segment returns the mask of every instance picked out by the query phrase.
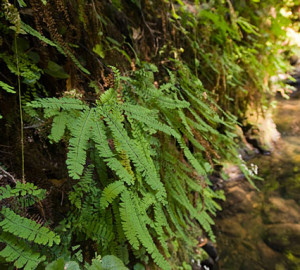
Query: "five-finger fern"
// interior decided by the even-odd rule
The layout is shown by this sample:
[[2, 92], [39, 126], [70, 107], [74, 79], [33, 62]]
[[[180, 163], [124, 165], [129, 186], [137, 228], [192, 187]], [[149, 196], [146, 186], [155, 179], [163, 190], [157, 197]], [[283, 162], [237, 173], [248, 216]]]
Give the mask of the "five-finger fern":
[[[190, 246], [188, 228], [200, 226], [208, 233], [210, 238], [214, 239], [210, 214], [215, 214], [219, 207], [214, 199], [223, 199], [222, 195], [214, 192], [210, 187], [208, 175], [212, 170], [212, 158], [216, 161], [221, 158], [234, 158], [236, 153], [232, 139], [232, 126], [236, 123], [234, 118], [222, 112], [206, 93], [200, 81], [195, 76], [192, 80], [188, 69], [176, 75], [182, 78], [180, 84], [169, 70], [171, 84], [163, 84], [158, 90], [154, 85], [155, 66], [146, 66], [129, 77], [122, 77], [115, 71], [116, 86], [102, 94], [94, 104], [89, 106], [80, 100], [72, 98], [50, 98], [37, 100], [28, 105], [32, 109], [43, 110], [44, 118], [53, 118], [50, 139], [57, 142], [64, 136], [69, 139], [67, 159], [66, 161], [70, 177], [79, 181], [69, 195], [70, 202], [75, 206], [65, 221], [71, 227], [74, 234], [96, 241], [104, 254], [114, 254], [124, 258], [124, 254], [130, 252], [129, 245], [134, 252], [143, 249], [161, 269], [172, 269], [169, 258], [173, 248], [171, 243], [165, 243], [174, 236], [185, 245]], [[217, 129], [221, 127], [226, 131], [221, 134]], [[122, 87], [122, 100], [120, 96], [119, 87]], [[84, 170], [92, 160], [93, 165]], [[125, 247], [119, 250], [117, 243]]]
[[[265, 35], [259, 35], [259, 30], [253, 23], [269, 29], [282, 29], [273, 25], [276, 20], [273, 15], [263, 22], [261, 14], [268, 15], [269, 6], [278, 11], [275, 17], [280, 18], [279, 7], [285, 6], [271, 1], [259, 4], [260, 14], [256, 14], [257, 0], [241, 4], [228, 1], [189, 1], [177, 1], [175, 5], [168, 1], [120, 1], [93, 1], [89, 3], [82, 0], [69, 1], [23, 0], [13, 1], [3, 0], [0, 13], [0, 27], [4, 34], [0, 38], [0, 45], [3, 50], [0, 54], [1, 67], [8, 67], [1, 72], [0, 91], [1, 104], [13, 99], [17, 75], [19, 80], [19, 95], [23, 105], [38, 97], [25, 109], [37, 125], [27, 126], [24, 132], [28, 141], [35, 141], [34, 149], [42, 143], [50, 159], [49, 165], [42, 168], [44, 179], [34, 179], [48, 190], [40, 190], [32, 184], [17, 182], [15, 186], [0, 187], [0, 237], [5, 246], [0, 255], [18, 268], [33, 269], [43, 261], [57, 260], [45, 269], [79, 269], [78, 261], [86, 269], [124, 268], [121, 261], [93, 258], [95, 252], [101, 255], [115, 254], [127, 265], [134, 257], [151, 267], [155, 264], [162, 269], [177, 269], [176, 258], [188, 261], [194, 256], [197, 243], [194, 233], [202, 234], [201, 227], [213, 241], [212, 218], [220, 208], [216, 200], [225, 199], [222, 192], [213, 190], [208, 176], [225, 160], [242, 164], [236, 152], [235, 137], [236, 116], [242, 119], [250, 102], [260, 104], [262, 93], [267, 87], [263, 63], [275, 56], [274, 51], [282, 46], [268, 46], [267, 38], [277, 39], [268, 29]], [[66, 161], [69, 179], [60, 161], [54, 161], [55, 146], [45, 145], [44, 136], [47, 131], [51, 142], [67, 148]], [[42, 207], [47, 199], [58, 211], [47, 221], [47, 209]], [[8, 108], [4, 108], [5, 124], [3, 134], [9, 134], [10, 114]], [[63, 181], [46, 178], [51, 174], [60, 175], [64, 171]], [[118, 64], [122, 72], [108, 63]], [[157, 17], [156, 6], [162, 12]], [[41, 98], [55, 95], [61, 98]], [[59, 224], [53, 231], [48, 227]], [[10, 164], [19, 165], [17, 159]], [[54, 180], [59, 183], [50, 187]], [[57, 191], [62, 197], [57, 200]], [[13, 143], [19, 144], [18, 137]], [[14, 139], [9, 138], [10, 146]], [[126, 63], [121, 60], [125, 55]]]
[[48, 228], [26, 217], [21, 215], [26, 213], [27, 207], [39, 202], [45, 197], [45, 191], [37, 188], [36, 186], [31, 183], [25, 183], [17, 182], [14, 188], [8, 186], [0, 188], [0, 198], [3, 206], [0, 212], [0, 241], [6, 245], [5, 248], [0, 251], [0, 257], [2, 257], [8, 262], [12, 262], [18, 269], [23, 267], [27, 270], [35, 269], [41, 262], [46, 260], [47, 249], [59, 245], [61, 240], [59, 235], [58, 235]]
[[31, 241], [37, 244], [46, 245], [52, 247], [54, 242], [57, 246], [60, 242], [60, 237], [56, 235], [56, 234], [45, 227], [41, 227], [41, 225], [36, 223], [36, 222], [18, 215], [8, 208], [2, 208], [1, 212], [0, 212], [4, 219], [0, 222], [0, 226], [4, 232], [10, 233], [18, 237], [26, 240]]
[[0, 236], [0, 241], [5, 243], [6, 247], [0, 252], [0, 256], [5, 258], [7, 262], [13, 262], [16, 267], [20, 268], [24, 267], [24, 270], [28, 270], [35, 269], [38, 265], [39, 264], [47, 258], [43, 255], [42, 257], [38, 252], [36, 252], [29, 246], [31, 245], [24, 243], [26, 242], [21, 241], [16, 237], [12, 235], [4, 233], [3, 232]]

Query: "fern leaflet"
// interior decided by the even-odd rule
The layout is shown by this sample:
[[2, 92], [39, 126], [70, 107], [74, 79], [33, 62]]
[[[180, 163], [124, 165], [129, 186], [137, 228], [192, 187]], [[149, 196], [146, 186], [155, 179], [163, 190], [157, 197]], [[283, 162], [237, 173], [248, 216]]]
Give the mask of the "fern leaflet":
[[9, 93], [16, 93], [16, 92], [13, 87], [7, 84], [0, 80], [0, 87], [4, 90]]
[[86, 160], [86, 152], [88, 148], [88, 142], [90, 138], [91, 127], [92, 125], [91, 110], [85, 110], [77, 120], [74, 124], [72, 137], [69, 143], [70, 143], [69, 147], [68, 158], [66, 162], [68, 167], [69, 173], [70, 176], [75, 179], [79, 179], [82, 174]]
[[6, 247], [2, 250], [0, 252], [0, 256], [5, 258], [7, 262], [14, 262], [14, 264], [17, 268], [21, 268], [24, 267], [24, 270], [31, 270], [36, 269], [36, 268], [40, 262], [44, 261], [46, 258], [45, 256], [41, 256], [40, 254], [35, 252], [31, 249], [23, 242], [22, 242], [16, 237], [7, 233], [2, 233], [0, 236], [0, 241], [6, 243]]
[[0, 223], [0, 225], [3, 231], [11, 233], [16, 236], [38, 244], [46, 245], [52, 247], [53, 243], [58, 244], [60, 243], [60, 237], [45, 227], [41, 227], [41, 225], [29, 219], [20, 216], [16, 214], [8, 208], [4, 208], [0, 211], [4, 218]]
[[105, 187], [102, 193], [100, 200], [100, 205], [101, 209], [103, 209], [105, 208], [125, 189], [124, 183], [120, 181], [116, 181]]

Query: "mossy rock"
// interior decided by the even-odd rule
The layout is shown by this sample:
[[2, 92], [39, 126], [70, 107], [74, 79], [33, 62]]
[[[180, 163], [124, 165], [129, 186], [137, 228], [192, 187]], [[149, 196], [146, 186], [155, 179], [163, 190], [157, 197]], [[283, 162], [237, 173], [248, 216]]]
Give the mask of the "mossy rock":
[[296, 223], [300, 221], [300, 207], [295, 201], [290, 199], [286, 200], [282, 198], [278, 197], [272, 197], [268, 199], [268, 202], [264, 208], [263, 211], [266, 223], [270, 223], [273, 224], [285, 222], [292, 223]]
[[291, 177], [285, 180], [284, 186], [285, 188], [285, 192], [287, 196], [287, 197], [291, 198], [295, 200], [299, 203], [300, 201], [300, 176], [299, 174], [294, 177]]
[[289, 252], [295, 256], [300, 256], [300, 224], [284, 223], [282, 224], [275, 224], [267, 226], [267, 228], [265, 232], [265, 241], [269, 247], [270, 246], [273, 249], [280, 252]]

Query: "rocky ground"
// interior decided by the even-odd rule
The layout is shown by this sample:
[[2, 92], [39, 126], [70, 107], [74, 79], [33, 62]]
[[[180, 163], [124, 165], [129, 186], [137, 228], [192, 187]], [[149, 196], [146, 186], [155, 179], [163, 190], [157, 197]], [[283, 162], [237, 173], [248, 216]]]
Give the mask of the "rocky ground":
[[277, 113], [274, 118], [281, 137], [270, 155], [260, 155], [248, 161], [248, 167], [258, 166], [259, 175], [265, 179], [262, 183], [257, 182], [258, 191], [245, 180], [236, 167], [231, 167], [229, 172], [230, 178], [223, 183], [227, 198], [222, 210], [219, 214], [216, 221], [217, 246], [220, 254], [219, 269], [224, 270], [263, 270], [300, 270], [300, 264], [300, 99], [292, 99], [279, 102]]

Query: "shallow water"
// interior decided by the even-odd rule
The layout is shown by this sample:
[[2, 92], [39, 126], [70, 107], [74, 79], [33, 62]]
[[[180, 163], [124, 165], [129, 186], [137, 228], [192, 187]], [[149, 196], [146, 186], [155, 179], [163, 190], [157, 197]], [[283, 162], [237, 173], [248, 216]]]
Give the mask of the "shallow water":
[[263, 182], [257, 184], [260, 190], [259, 192], [243, 179], [229, 180], [225, 185], [225, 190], [227, 194], [227, 200], [223, 205], [224, 210], [220, 212], [216, 220], [217, 247], [220, 254], [219, 269], [224, 270], [286, 270], [300, 270], [300, 265], [300, 100], [279, 100], [277, 111], [274, 118], [278, 130], [282, 135], [270, 157], [261, 155], [249, 161], [249, 167], [251, 163], [258, 165], [260, 176], [264, 178]]

